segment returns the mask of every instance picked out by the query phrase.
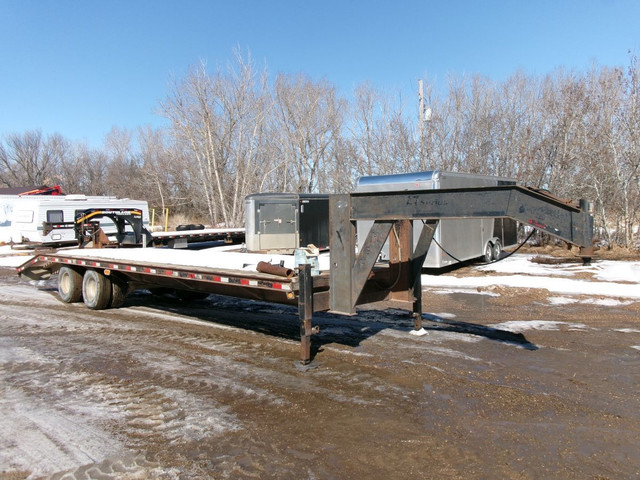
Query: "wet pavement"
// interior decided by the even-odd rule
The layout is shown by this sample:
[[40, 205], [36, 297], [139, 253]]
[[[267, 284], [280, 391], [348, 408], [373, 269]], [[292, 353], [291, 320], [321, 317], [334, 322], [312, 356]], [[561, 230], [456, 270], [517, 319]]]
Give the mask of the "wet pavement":
[[393, 479], [397, 478], [628, 479], [640, 477], [640, 397], [640, 304], [598, 305], [583, 303], [554, 305], [543, 290], [502, 288], [486, 294], [424, 293], [426, 336], [411, 336], [409, 315], [390, 304], [361, 310], [356, 318], [322, 314], [313, 318], [321, 333], [314, 337], [315, 368], [304, 373], [296, 369], [299, 327], [295, 308], [214, 296], [190, 305], [140, 292], [128, 297], [123, 308], [94, 312], [80, 304], [66, 305], [58, 300], [54, 281], [37, 284], [22, 282], [6, 270], [0, 277], [0, 478], [172, 478]]

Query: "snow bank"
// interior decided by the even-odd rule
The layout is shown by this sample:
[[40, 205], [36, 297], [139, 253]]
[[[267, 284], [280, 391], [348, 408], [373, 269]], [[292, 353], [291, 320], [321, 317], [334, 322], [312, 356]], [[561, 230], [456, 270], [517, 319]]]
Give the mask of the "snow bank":
[[[640, 299], [640, 262], [620, 261], [597, 261], [589, 265], [564, 264], [544, 265], [531, 262], [532, 255], [520, 255], [516, 254], [502, 261], [474, 268], [479, 271], [506, 275], [495, 275], [460, 277], [449, 275], [422, 275], [423, 287], [439, 291], [456, 292], [454, 291], [466, 292], [482, 290], [495, 286], [543, 289], [555, 294]], [[628, 304], [607, 299], [594, 301], [590, 303], [613, 306]], [[583, 273], [592, 274], [593, 280], [569, 278]], [[559, 304], [572, 302], [564, 297], [553, 297], [552, 302]]]
[[12, 249], [10, 245], [0, 245], [0, 267], [13, 268], [17, 267], [21, 265], [30, 259], [33, 255], [31, 250], [20, 250]]

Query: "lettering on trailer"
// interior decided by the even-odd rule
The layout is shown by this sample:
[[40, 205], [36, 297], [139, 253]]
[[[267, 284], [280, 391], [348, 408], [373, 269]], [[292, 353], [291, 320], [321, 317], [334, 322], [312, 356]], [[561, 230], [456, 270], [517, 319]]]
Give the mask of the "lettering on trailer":
[[436, 199], [431, 200], [427, 200], [417, 195], [408, 195], [406, 201], [406, 206], [418, 206], [441, 207], [445, 206], [449, 204], [446, 200]]
[[88, 213], [80, 213], [76, 219], [76, 223], [80, 223], [84, 221], [97, 215], [106, 215], [127, 216], [142, 217], [142, 211], [138, 209], [129, 209], [119, 210], [107, 209], [98, 210], [92, 211]]

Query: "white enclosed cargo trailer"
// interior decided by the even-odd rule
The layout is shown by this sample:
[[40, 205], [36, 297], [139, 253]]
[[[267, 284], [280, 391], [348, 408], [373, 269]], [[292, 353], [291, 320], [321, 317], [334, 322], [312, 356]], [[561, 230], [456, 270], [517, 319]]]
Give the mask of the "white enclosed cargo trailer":
[[[0, 242], [17, 244], [24, 243], [34, 243], [46, 245], [54, 245], [73, 244], [77, 242], [74, 227], [67, 225], [74, 222], [76, 214], [91, 208], [136, 208], [143, 211], [143, 223], [146, 227], [149, 222], [148, 205], [146, 201], [116, 198], [112, 196], [58, 195], [53, 196], [33, 195], [26, 196], [12, 195], [0, 195]], [[99, 225], [107, 235], [115, 233], [117, 229], [110, 218], [102, 218]], [[67, 224], [66, 228], [55, 228], [48, 232], [44, 230], [43, 223], [56, 224]]]
[[312, 244], [321, 249], [329, 248], [329, 194], [279, 193], [262, 193], [248, 195], [245, 200], [246, 218], [246, 242], [247, 250], [253, 252], [272, 250], [288, 251], [292, 252], [296, 249]]
[[[517, 224], [515, 220], [502, 217], [490, 218], [457, 218], [441, 219], [435, 233], [424, 264], [424, 268], [442, 268], [459, 262], [483, 257], [487, 261], [496, 260], [504, 247], [514, 246], [517, 242]], [[449, 172], [435, 170], [423, 172], [391, 175], [360, 177], [355, 192], [393, 192], [503, 186], [517, 184], [514, 179], [502, 177]], [[357, 221], [357, 235], [358, 247], [361, 248], [371, 228], [373, 221]], [[418, 222], [414, 227], [414, 246], [420, 236], [422, 229]], [[381, 252], [381, 259], [388, 260], [388, 243]]]

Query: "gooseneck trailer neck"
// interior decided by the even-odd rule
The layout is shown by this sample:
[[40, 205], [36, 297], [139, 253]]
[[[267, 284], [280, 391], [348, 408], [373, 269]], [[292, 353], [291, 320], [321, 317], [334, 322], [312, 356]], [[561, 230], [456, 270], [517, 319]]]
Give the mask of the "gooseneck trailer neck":
[[[224, 263], [207, 262], [196, 266], [192, 263], [166, 263], [162, 258], [166, 251], [156, 248], [152, 258], [135, 255], [136, 249], [120, 249], [60, 251], [53, 254], [39, 255], [17, 269], [20, 274], [32, 278], [43, 278], [59, 270], [59, 290], [62, 299], [69, 302], [83, 300], [88, 307], [96, 309], [120, 306], [128, 292], [137, 287], [167, 287], [182, 291], [220, 294], [297, 305], [301, 330], [300, 361], [303, 365], [311, 363], [311, 337], [318, 330], [312, 326], [313, 312], [328, 311], [353, 316], [358, 305], [385, 300], [394, 300], [411, 312], [415, 330], [422, 327], [422, 296], [421, 271], [439, 220], [447, 218], [509, 217], [579, 247], [581, 257], [591, 258], [593, 222], [588, 202], [582, 200], [576, 204], [559, 199], [543, 192], [514, 185], [505, 186], [394, 192], [353, 193], [329, 195], [330, 267], [313, 276], [311, 266], [304, 263], [298, 267], [296, 277], [280, 277], [272, 274], [225, 268]], [[356, 239], [356, 222], [362, 220], [374, 221], [366, 239], [358, 250]], [[389, 240], [389, 261], [383, 264], [378, 261], [382, 247]], [[418, 221], [422, 227], [418, 242], [413, 242], [413, 229]], [[220, 255], [238, 255], [232, 251]]]

